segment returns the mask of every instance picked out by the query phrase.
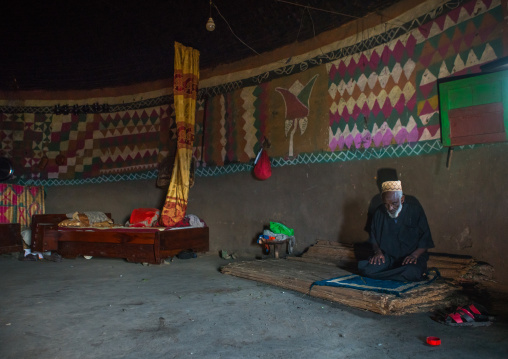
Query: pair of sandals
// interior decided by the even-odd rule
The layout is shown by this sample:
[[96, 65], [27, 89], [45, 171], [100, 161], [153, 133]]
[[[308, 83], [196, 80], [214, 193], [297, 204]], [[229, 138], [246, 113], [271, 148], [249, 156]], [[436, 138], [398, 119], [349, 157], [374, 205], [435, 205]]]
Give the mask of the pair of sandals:
[[482, 306], [476, 303], [463, 307], [457, 307], [456, 311], [448, 314], [446, 316], [442, 322], [443, 324], [451, 326], [488, 326], [492, 324], [493, 317], [488, 314], [486, 309]]

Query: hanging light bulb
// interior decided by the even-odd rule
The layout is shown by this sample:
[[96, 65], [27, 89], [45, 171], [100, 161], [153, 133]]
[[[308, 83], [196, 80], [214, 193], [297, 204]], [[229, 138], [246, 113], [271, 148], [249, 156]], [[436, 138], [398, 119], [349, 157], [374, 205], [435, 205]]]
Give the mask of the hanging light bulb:
[[207, 22], [206, 25], [206, 29], [209, 31], [214, 31], [215, 27], [215, 24], [212, 18], [210, 17]]
[[215, 24], [213, 19], [211, 15], [211, 13], [212, 1], [210, 0], [210, 16], [206, 24], [206, 29], [211, 32], [215, 30]]

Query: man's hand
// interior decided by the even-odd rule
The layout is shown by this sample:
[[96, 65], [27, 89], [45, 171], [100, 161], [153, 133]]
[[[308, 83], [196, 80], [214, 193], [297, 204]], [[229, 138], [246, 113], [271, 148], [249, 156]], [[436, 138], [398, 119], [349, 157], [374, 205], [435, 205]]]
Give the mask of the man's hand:
[[369, 258], [369, 263], [371, 264], [380, 265], [384, 263], [385, 263], [385, 257], [382, 251], [381, 250], [377, 250], [373, 256]]
[[405, 258], [402, 263], [402, 265], [412, 264], [416, 264], [417, 262], [418, 257], [422, 254], [426, 252], [426, 249], [424, 248], [419, 248]]
[[403, 260], [402, 265], [412, 264], [416, 264], [417, 262], [417, 257], [416, 257], [413, 255], [409, 255]]

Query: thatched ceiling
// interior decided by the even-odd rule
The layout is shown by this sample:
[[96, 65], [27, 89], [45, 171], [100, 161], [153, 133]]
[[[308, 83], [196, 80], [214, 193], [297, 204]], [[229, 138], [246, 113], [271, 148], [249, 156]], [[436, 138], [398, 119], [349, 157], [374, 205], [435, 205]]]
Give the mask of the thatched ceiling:
[[257, 55], [253, 52], [262, 53], [292, 43], [309, 39], [324, 31], [334, 28], [372, 12], [381, 11], [398, 0], [214, 0], [211, 12], [217, 28], [212, 32], [206, 31], [205, 24], [210, 15], [210, 5], [209, 0], [49, 0], [45, 1], [12, 0], [2, 5], [0, 13], [0, 44], [2, 51], [0, 58], [0, 90], [31, 90], [35, 89], [58, 90], [102, 88], [170, 78], [173, 74], [174, 40], [200, 50], [200, 68], [207, 68]]

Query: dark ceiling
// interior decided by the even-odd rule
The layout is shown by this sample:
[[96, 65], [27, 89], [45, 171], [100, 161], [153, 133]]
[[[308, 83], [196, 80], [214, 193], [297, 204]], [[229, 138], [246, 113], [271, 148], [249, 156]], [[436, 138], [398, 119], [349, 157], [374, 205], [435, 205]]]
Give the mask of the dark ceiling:
[[204, 69], [246, 58], [292, 43], [309, 39], [322, 32], [336, 27], [372, 12], [380, 11], [399, 0], [214, 0], [211, 9], [211, 13], [216, 25], [215, 31], [209, 32], [204, 28], [210, 13], [210, 0], [41, 0], [37, 2], [26, 0], [10, 0], [1, 6], [0, 17], [0, 90], [59, 90], [100, 88], [127, 85], [148, 81], [171, 78], [173, 73], [174, 40], [200, 51], [200, 67]]

